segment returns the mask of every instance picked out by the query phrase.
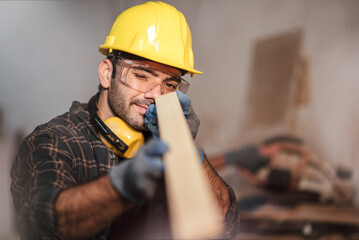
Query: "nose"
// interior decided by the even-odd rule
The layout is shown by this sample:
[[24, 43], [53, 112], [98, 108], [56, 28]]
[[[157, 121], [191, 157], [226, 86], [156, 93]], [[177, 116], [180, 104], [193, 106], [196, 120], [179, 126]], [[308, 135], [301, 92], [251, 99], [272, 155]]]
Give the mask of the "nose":
[[145, 93], [144, 92], [144, 97], [146, 98], [150, 98], [154, 99], [158, 96], [162, 95], [162, 88], [160, 84], [156, 86], [155, 86]]

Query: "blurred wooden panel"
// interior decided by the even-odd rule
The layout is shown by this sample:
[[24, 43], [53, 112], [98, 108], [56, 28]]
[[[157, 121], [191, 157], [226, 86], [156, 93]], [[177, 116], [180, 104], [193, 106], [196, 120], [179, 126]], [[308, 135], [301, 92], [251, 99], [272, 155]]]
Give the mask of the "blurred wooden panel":
[[299, 62], [302, 37], [302, 31], [297, 31], [280, 34], [257, 42], [254, 47], [253, 60], [249, 91], [249, 127], [269, 127], [280, 124], [284, 124], [288, 115], [288, 110], [294, 103], [295, 74], [296, 66]]
[[296, 94], [296, 105], [298, 106], [302, 105], [306, 105], [309, 103], [310, 99], [310, 63], [307, 57], [301, 57], [300, 62], [300, 69], [299, 73], [297, 89]]

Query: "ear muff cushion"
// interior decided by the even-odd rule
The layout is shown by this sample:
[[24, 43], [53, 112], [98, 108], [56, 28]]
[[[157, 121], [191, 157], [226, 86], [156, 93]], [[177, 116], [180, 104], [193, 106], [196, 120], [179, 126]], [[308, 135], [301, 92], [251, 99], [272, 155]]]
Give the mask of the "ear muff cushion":
[[125, 121], [118, 117], [113, 117], [108, 119], [103, 122], [101, 118], [97, 114], [97, 104], [100, 92], [91, 98], [88, 104], [88, 109], [90, 116], [90, 121], [94, 126], [99, 135], [101, 140], [106, 146], [112, 150], [118, 155], [125, 158], [130, 158], [134, 156], [138, 150], [144, 143], [144, 137], [141, 131], [138, 131], [130, 126]]
[[[110, 128], [115, 135], [125, 143], [128, 147], [127, 151], [123, 154], [116, 149], [113, 151], [117, 154], [126, 158], [130, 158], [134, 156], [137, 152], [139, 148], [143, 145], [144, 141], [144, 137], [141, 131], [139, 131], [133, 128], [125, 122], [125, 121], [118, 117], [114, 117], [107, 119], [104, 123]], [[107, 145], [109, 145], [108, 140], [106, 144]], [[103, 138], [102, 135], [101, 138]]]

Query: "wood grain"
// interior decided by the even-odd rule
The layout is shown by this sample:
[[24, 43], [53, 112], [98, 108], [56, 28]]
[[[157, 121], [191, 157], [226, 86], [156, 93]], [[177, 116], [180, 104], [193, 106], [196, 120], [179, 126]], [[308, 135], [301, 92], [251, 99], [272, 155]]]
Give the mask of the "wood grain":
[[169, 150], [164, 157], [166, 186], [172, 231], [175, 239], [206, 239], [218, 237], [222, 230], [222, 225], [220, 221], [220, 216], [218, 206], [215, 201], [214, 194], [211, 190], [205, 174], [199, 164], [200, 160], [199, 154], [196, 148], [191, 135], [176, 93], [170, 93], [156, 98], [156, 104], [160, 135], [160, 138], [169, 145]]

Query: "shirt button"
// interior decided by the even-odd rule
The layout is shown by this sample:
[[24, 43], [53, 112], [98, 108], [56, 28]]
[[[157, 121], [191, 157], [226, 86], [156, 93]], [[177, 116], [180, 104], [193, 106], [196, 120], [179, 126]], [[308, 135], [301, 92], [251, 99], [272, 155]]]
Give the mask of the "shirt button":
[[112, 152], [110, 152], [110, 159], [113, 160], [115, 159], [115, 154]]

